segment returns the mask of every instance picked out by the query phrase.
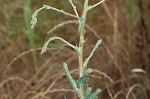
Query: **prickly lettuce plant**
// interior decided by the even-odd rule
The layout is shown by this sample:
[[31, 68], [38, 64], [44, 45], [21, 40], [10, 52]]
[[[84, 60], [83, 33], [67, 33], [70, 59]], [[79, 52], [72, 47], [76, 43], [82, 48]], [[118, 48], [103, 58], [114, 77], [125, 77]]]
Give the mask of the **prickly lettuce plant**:
[[93, 5], [89, 5], [89, 0], [84, 0], [84, 4], [83, 11], [82, 15], [79, 15], [75, 5], [74, 4], [72, 0], [69, 0], [69, 2], [71, 5], [75, 13], [76, 14], [72, 14], [67, 12], [48, 5], [44, 5], [33, 13], [32, 18], [31, 25], [32, 23], [31, 29], [32, 27], [33, 29], [37, 22], [37, 18], [38, 12], [39, 12], [44, 9], [52, 10], [56, 11], [65, 15], [67, 15], [74, 18], [78, 20], [79, 25], [78, 26], [78, 32], [80, 35], [79, 41], [79, 45], [77, 47], [77, 45], [75, 46], [63, 39], [64, 38], [58, 37], [50, 37], [44, 45], [42, 50], [41, 53], [41, 54], [45, 53], [49, 43], [50, 42], [54, 40], [59, 40], [64, 44], [73, 49], [77, 52], [79, 64], [78, 70], [79, 74], [79, 78], [76, 80], [74, 80], [69, 71], [68, 67], [66, 63], [63, 64], [64, 70], [69, 81], [76, 93], [80, 99], [96, 99], [98, 98], [98, 94], [102, 91], [99, 89], [98, 88], [95, 92], [91, 93], [92, 88], [87, 84], [88, 79], [87, 75], [91, 73], [92, 71], [91, 67], [89, 70], [87, 67], [90, 59], [93, 55], [96, 50], [102, 42], [102, 40], [98, 40], [95, 46], [88, 57], [84, 60], [83, 57], [83, 48], [86, 42], [84, 36], [84, 35], [86, 31], [85, 29], [86, 19], [88, 12], [96, 7], [105, 1], [106, 0], [102, 0], [97, 3]]

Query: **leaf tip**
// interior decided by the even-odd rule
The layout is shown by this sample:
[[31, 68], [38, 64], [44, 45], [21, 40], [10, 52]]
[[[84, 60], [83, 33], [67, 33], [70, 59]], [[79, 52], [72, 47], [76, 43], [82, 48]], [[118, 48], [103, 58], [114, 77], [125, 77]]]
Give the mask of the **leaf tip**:
[[102, 43], [102, 39], [98, 40], [98, 43], [101, 44]]

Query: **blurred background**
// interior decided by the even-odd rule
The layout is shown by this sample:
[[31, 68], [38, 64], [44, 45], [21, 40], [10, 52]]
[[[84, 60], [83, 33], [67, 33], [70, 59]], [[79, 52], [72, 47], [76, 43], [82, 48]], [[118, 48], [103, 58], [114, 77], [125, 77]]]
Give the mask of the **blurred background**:
[[[48, 10], [42, 10], [38, 16], [38, 23], [32, 31], [31, 27], [31, 17], [33, 12], [45, 4], [61, 9], [74, 14], [71, 6], [67, 0], [0, 0], [0, 99], [39, 99], [43, 94], [43, 99], [64, 99], [64, 94], [69, 99], [78, 99], [67, 79], [64, 73], [62, 65], [64, 62], [68, 64], [70, 70], [74, 78], [78, 78], [78, 74], [76, 71], [78, 64], [78, 58], [76, 52], [69, 48], [62, 46], [59, 41], [55, 41], [50, 44], [47, 52], [41, 55], [40, 52], [42, 46], [49, 37], [55, 36], [59, 36], [75, 45], [78, 44], [79, 37], [77, 21], [74, 19], [54, 11]], [[90, 61], [89, 66], [94, 69], [92, 74], [88, 76], [90, 79], [88, 82], [93, 89], [100, 88], [102, 91], [98, 99], [150, 99], [150, 0], [106, 0], [106, 2], [97, 7], [88, 13], [86, 29], [86, 34], [87, 42], [84, 48], [84, 58], [87, 57], [98, 39], [102, 39], [104, 43], [99, 47]], [[82, 12], [84, 0], [73, 0], [80, 15]], [[98, 0], [90, 0], [91, 5], [100, 1]]]

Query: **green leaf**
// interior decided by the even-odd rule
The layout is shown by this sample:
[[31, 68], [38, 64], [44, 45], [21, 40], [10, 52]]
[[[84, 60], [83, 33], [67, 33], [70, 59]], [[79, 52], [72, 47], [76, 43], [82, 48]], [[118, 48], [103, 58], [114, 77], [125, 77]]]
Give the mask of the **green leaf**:
[[68, 79], [75, 91], [80, 98], [79, 88], [78, 90], [78, 88], [75, 81], [70, 74], [69, 69], [68, 71], [68, 67], [66, 63], [63, 64], [64, 70]]
[[98, 94], [102, 91], [99, 89], [98, 88], [95, 92], [89, 95], [90, 99], [97, 99], [98, 98]]
[[85, 99], [90, 99], [89, 94], [90, 96], [91, 91], [91, 87], [87, 87], [86, 92], [85, 90], [84, 95]]
[[31, 28], [35, 28], [34, 27], [37, 23], [37, 16], [40, 11], [44, 9], [53, 9], [53, 7], [46, 5], [42, 5], [44, 6], [40, 8], [33, 13], [31, 23]]
[[99, 89], [98, 89], [93, 93], [91, 93], [91, 87], [87, 87], [86, 92], [85, 90], [84, 95], [85, 99], [97, 99], [98, 98], [98, 94], [102, 91]]
[[78, 80], [76, 80], [77, 89], [78, 87], [79, 89], [82, 85], [83, 87], [87, 86], [87, 84], [88, 78], [85, 76], [80, 76], [82, 77], [78, 78]]
[[58, 37], [50, 37], [44, 45], [41, 52], [42, 55], [45, 51], [46, 52], [48, 45], [51, 41], [56, 40], [56, 39], [59, 40], [68, 46], [72, 48], [77, 51], [78, 54], [79, 52], [79, 51], [78, 47], [73, 45], [62, 38]]
[[84, 69], [83, 74], [84, 75], [86, 76], [87, 75], [90, 73], [92, 73], [92, 69], [91, 68], [89, 69]]
[[85, 69], [86, 68], [88, 64], [90, 59], [93, 55], [96, 50], [102, 42], [102, 40], [98, 40], [95, 46], [91, 52], [88, 58], [86, 58], [85, 62], [84, 60], [83, 68]]
[[31, 28], [35, 28], [34, 27], [37, 23], [37, 16], [40, 11], [46, 7], [42, 7], [40, 8], [33, 13], [31, 23]]

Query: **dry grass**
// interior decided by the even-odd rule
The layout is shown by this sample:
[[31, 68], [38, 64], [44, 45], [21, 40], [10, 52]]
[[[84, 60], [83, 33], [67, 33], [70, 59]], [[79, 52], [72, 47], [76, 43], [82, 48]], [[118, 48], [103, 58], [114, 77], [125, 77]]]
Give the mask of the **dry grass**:
[[[78, 63], [76, 59], [77, 57], [73, 50], [68, 48], [61, 47], [58, 45], [53, 45], [56, 47], [50, 47], [48, 52], [44, 55], [40, 55], [41, 46], [46, 38], [53, 35], [58, 35], [64, 38], [74, 44], [77, 44], [78, 35], [76, 35], [77, 31], [77, 22], [70, 19], [67, 21], [68, 17], [62, 15], [63, 21], [58, 13], [54, 14], [52, 11], [48, 14], [44, 13], [44, 12], [40, 14], [41, 18], [38, 20], [40, 21], [37, 28], [35, 32], [37, 34], [36, 39], [36, 48], [30, 49], [24, 33], [23, 8], [23, 1], [17, 1], [3, 0], [2, 5], [0, 8], [0, 19], [2, 19], [0, 22], [0, 99], [61, 99], [65, 96], [69, 99], [78, 99], [68, 82], [62, 67], [62, 63], [65, 62], [70, 66], [71, 73], [75, 79], [78, 75], [76, 68]], [[101, 7], [97, 7], [95, 11], [90, 13], [86, 27], [87, 32], [86, 36], [87, 40], [87, 45], [84, 49], [86, 54], [83, 57], [87, 57], [98, 38], [99, 39], [102, 38], [104, 42], [103, 42], [101, 47], [99, 48], [90, 62], [90, 67], [94, 68], [93, 74], [89, 75], [90, 79], [89, 84], [93, 85], [93, 89], [98, 87], [103, 90], [98, 99], [150, 99], [150, 63], [149, 65], [150, 57], [150, 46], [149, 48], [150, 33], [149, 29], [150, 19], [148, 16], [150, 13], [148, 9], [150, 2], [145, 0], [142, 6], [144, 11], [142, 13], [137, 4], [135, 12], [137, 16], [134, 21], [134, 28], [132, 34], [132, 45], [129, 45], [128, 41], [129, 27], [129, 23], [128, 14], [126, 10], [125, 0], [109, 0]], [[33, 0], [33, 9], [37, 8], [43, 4], [49, 3], [64, 9], [68, 11], [69, 7], [61, 0], [47, 1], [39, 1]], [[37, 59], [38, 71], [35, 71], [34, 64], [31, 53], [34, 52], [37, 54]], [[79, 7], [83, 3], [77, 2], [76, 3]], [[146, 24], [141, 26], [141, 20]], [[97, 1], [90, 1], [92, 4]], [[140, 28], [144, 29], [142, 32]], [[140, 16], [141, 13], [142, 19]]]

